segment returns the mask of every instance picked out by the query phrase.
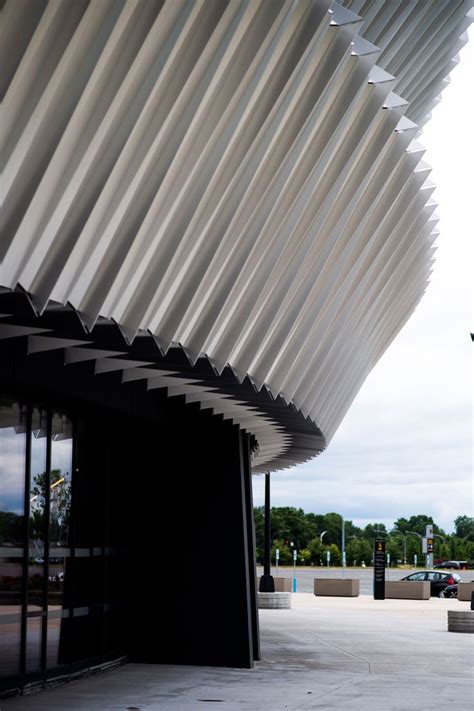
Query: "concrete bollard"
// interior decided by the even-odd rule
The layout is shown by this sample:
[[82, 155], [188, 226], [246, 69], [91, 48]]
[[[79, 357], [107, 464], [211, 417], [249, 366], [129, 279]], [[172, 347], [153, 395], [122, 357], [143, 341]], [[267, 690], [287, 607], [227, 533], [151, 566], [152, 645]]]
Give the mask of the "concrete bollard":
[[258, 592], [258, 609], [291, 609], [291, 592], [274, 592], [272, 593]]
[[474, 610], [468, 610], [458, 611], [448, 610], [448, 631], [453, 632], [474, 633]]

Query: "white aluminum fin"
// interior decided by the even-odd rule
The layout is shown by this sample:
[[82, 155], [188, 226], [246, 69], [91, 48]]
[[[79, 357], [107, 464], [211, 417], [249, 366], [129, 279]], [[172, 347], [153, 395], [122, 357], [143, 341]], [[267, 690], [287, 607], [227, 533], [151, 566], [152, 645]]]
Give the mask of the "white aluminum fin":
[[[54, 0], [41, 12], [26, 3], [6, 0], [2, 13], [8, 60], [0, 81], [2, 105], [3, 203], [0, 214], [0, 287], [26, 290], [40, 313], [53, 302], [75, 308], [87, 329], [103, 318], [115, 323], [130, 343], [142, 331], [152, 335], [163, 354], [179, 343], [192, 364], [206, 356], [218, 374], [230, 367], [240, 383], [248, 376], [256, 389], [279, 395], [320, 428], [328, 442], [369, 372], [413, 312], [426, 287], [432, 258], [433, 206], [422, 146], [412, 139], [438, 101], [472, 20], [472, 0], [441, 2], [296, 0], [186, 1]], [[257, 468], [278, 460], [278, 467], [290, 466], [289, 433], [220, 392], [215, 395], [197, 379], [144, 367], [150, 364], [41, 337], [31, 341], [33, 349], [64, 348], [66, 363], [95, 359], [96, 374], [122, 370], [122, 381], [146, 379], [149, 388], [161, 387], [230, 416], [258, 438]], [[0, 338], [40, 334], [39, 330], [0, 325]]]

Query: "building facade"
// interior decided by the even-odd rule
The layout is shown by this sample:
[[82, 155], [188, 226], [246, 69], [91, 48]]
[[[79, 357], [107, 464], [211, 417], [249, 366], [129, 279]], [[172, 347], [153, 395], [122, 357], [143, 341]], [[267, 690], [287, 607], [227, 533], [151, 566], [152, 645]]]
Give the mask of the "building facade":
[[[3, 202], [0, 214], [0, 681], [4, 694], [125, 660], [250, 667], [259, 656], [251, 482], [252, 472], [276, 471], [310, 459], [325, 449], [370, 370], [416, 308], [428, 282], [437, 232], [433, 188], [418, 137], [456, 62], [472, 17], [471, 0], [348, 0], [339, 4], [325, 0], [5, 0], [1, 4]], [[166, 578], [159, 572], [163, 558], [169, 561]]]

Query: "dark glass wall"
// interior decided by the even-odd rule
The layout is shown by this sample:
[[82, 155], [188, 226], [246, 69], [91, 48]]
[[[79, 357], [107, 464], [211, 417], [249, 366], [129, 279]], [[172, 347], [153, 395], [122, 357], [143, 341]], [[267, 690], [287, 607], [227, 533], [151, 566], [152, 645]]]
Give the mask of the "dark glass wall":
[[[0, 692], [58, 673], [68, 674], [69, 665], [84, 666], [125, 655], [132, 661], [239, 666], [251, 666], [259, 651], [252, 535], [252, 513], [248, 440], [236, 425], [196, 406], [185, 405], [184, 398], [166, 398], [166, 393], [149, 393], [135, 385], [126, 389], [112, 372], [109, 381], [111, 397], [101, 396], [113, 404], [117, 391], [123, 394], [118, 409], [43, 390], [19, 382], [17, 397], [3, 396], [0, 414], [0, 670]], [[163, 561], [169, 561], [168, 571], [163, 574]], [[83, 387], [89, 397], [93, 390]]]
[[2, 397], [0, 408], [0, 643], [0, 672], [3, 677], [54, 667], [61, 663], [59, 656], [59, 642], [62, 620], [70, 614], [64, 595], [67, 562], [71, 555], [69, 540], [71, 505], [73, 435], [73, 423], [66, 413], [53, 411], [36, 405]]
[[129, 627], [127, 613], [130, 568], [128, 486], [134, 475], [128, 465], [130, 419], [104, 408], [84, 407], [65, 409], [55, 407], [46, 399], [16, 398], [2, 394], [0, 402], [0, 691], [12, 684], [21, 686], [26, 679], [40, 679], [52, 671], [76, 664], [122, 656], [127, 652]]
[[20, 669], [21, 651], [24, 538], [26, 446], [27, 442], [26, 421], [27, 414], [25, 408], [17, 402], [4, 398], [0, 400], [0, 675], [6, 676], [18, 673]]

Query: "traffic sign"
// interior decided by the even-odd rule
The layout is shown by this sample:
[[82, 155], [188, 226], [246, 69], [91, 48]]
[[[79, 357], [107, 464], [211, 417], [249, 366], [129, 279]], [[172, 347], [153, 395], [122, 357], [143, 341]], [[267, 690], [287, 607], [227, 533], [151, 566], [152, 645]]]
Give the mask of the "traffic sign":
[[385, 599], [385, 539], [376, 539], [374, 547], [374, 599]]

